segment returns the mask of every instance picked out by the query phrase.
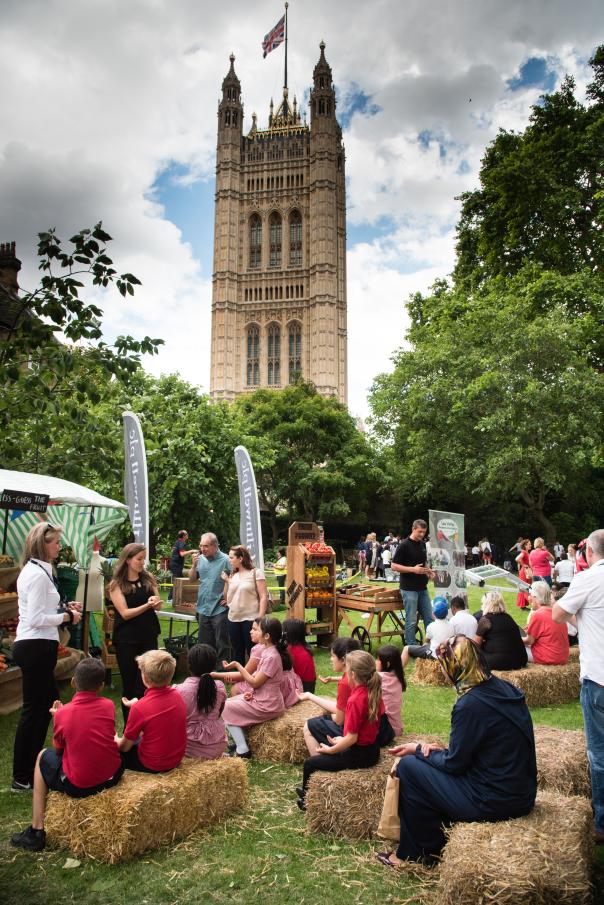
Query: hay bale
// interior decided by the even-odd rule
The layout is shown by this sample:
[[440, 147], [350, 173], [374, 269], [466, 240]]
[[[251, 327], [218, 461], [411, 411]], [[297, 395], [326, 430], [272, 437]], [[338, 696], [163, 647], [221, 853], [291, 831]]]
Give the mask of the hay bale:
[[282, 763], [302, 763], [309, 756], [303, 736], [303, 728], [306, 721], [312, 717], [324, 715], [323, 709], [313, 702], [307, 701], [302, 701], [286, 711], [281, 717], [252, 726], [246, 731], [248, 744], [254, 758], [262, 761]]
[[448, 833], [448, 841], [442, 854], [435, 905], [479, 905], [489, 902], [505, 905], [583, 905], [591, 901], [590, 874], [593, 851], [593, 816], [589, 802], [585, 798], [560, 796], [559, 793], [542, 791], [538, 795], [534, 810], [526, 817], [493, 823], [457, 823]]
[[569, 661], [578, 661], [580, 657], [580, 649], [579, 645], [574, 645], [569, 648]]
[[511, 683], [524, 692], [528, 707], [548, 706], [565, 703], [578, 699], [580, 690], [579, 671], [579, 664], [577, 660], [573, 660], [564, 665], [554, 666], [547, 666], [536, 664], [529, 664], [523, 669], [506, 671], [494, 670], [494, 675]]
[[408, 678], [409, 684], [429, 686], [445, 686], [453, 689], [453, 685], [445, 675], [437, 660], [431, 658], [427, 659], [416, 658], [413, 672], [409, 674]]
[[565, 730], [547, 726], [539, 725], [534, 727], [537, 761], [537, 779], [539, 788], [552, 791], [556, 790], [566, 795], [577, 795], [591, 798], [591, 786], [585, 737], [583, 731]]
[[[386, 749], [382, 749], [378, 764], [370, 768], [349, 770], [333, 773], [318, 771], [311, 776], [306, 796], [307, 827], [311, 832], [328, 834], [349, 840], [369, 839], [375, 837], [381, 814], [387, 777], [394, 762], [394, 757], [388, 754]], [[394, 740], [393, 745], [414, 741], [421, 742], [443, 742], [440, 738], [433, 736], [415, 736], [406, 734]]]
[[211, 761], [186, 758], [180, 766], [165, 774], [148, 774], [126, 771], [120, 783], [115, 787], [85, 799], [74, 799], [60, 793], [50, 792], [46, 820], [47, 839], [50, 845], [111, 864], [129, 860], [142, 852], [184, 837], [200, 827], [207, 827], [245, 806], [248, 788], [246, 762], [237, 758], [223, 758]]

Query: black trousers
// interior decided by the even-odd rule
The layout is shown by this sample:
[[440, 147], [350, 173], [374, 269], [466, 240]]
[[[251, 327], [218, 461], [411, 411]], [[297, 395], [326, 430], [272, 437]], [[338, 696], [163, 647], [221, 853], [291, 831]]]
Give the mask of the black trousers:
[[42, 750], [51, 718], [49, 710], [53, 702], [59, 698], [59, 692], [53, 675], [57, 660], [58, 641], [36, 639], [19, 641], [13, 645], [13, 660], [22, 669], [23, 706], [15, 737], [13, 763], [13, 778], [21, 783], [32, 783], [37, 755]]
[[[234, 660], [245, 665], [249, 657], [252, 645], [250, 636], [253, 620], [246, 620], [239, 622], [235, 622], [228, 620], [228, 628], [232, 651]], [[221, 668], [221, 664], [219, 664], [219, 669]]]
[[[122, 690], [123, 696], [129, 699], [133, 697], [142, 698], [146, 689], [135, 657], [152, 649], [157, 649], [157, 643], [143, 642], [136, 644], [119, 642], [114, 642], [118, 666], [122, 683]], [[128, 717], [129, 709], [122, 704], [122, 710], [125, 727]]]
[[339, 754], [321, 754], [305, 759], [303, 771], [303, 787], [306, 791], [311, 775], [316, 771], [337, 772], [349, 769], [366, 768], [374, 766], [379, 761], [380, 751], [378, 743], [366, 746], [354, 745]]

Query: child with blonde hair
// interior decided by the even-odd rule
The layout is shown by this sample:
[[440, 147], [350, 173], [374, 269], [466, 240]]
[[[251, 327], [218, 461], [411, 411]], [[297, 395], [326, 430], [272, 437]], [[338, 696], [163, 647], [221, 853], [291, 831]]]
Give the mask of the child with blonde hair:
[[305, 810], [305, 795], [310, 777], [318, 770], [333, 772], [349, 769], [366, 768], [373, 766], [377, 763], [380, 753], [378, 734], [381, 718], [385, 711], [382, 695], [382, 683], [373, 657], [364, 651], [353, 651], [346, 656], [346, 673], [351, 692], [346, 705], [342, 735], [328, 737], [327, 742], [318, 746], [319, 753], [304, 761], [303, 785], [297, 789], [299, 809]]
[[146, 690], [142, 698], [128, 700], [123, 697], [122, 702], [130, 711], [123, 737], [118, 739], [118, 749], [123, 755], [126, 768], [136, 771], [154, 773], [166, 772], [177, 766], [183, 758], [187, 744], [185, 704], [177, 689], [171, 686], [177, 662], [166, 650], [150, 650], [136, 658]]

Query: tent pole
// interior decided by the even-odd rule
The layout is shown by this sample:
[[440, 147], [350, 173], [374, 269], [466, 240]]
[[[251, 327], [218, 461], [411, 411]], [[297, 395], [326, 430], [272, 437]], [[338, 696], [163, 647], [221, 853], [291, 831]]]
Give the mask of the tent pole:
[[[83, 632], [82, 633], [82, 649], [85, 654], [88, 655], [89, 649], [89, 621], [90, 615], [87, 611], [87, 603], [89, 579], [90, 563], [85, 571], [83, 608], [82, 615]], [[91, 507], [89, 526], [94, 525], [94, 506]]]
[[3, 556], [6, 552], [7, 533], [8, 527], [9, 510], [6, 508], [4, 519], [4, 529], [2, 549]]

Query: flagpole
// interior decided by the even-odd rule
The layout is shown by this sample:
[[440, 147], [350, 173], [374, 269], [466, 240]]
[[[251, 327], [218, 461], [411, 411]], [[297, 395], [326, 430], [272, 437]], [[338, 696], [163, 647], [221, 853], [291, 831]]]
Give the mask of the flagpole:
[[287, 20], [288, 2], [285, 2], [285, 69], [284, 88], [287, 89], [287, 51], [288, 43]]

